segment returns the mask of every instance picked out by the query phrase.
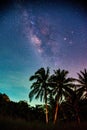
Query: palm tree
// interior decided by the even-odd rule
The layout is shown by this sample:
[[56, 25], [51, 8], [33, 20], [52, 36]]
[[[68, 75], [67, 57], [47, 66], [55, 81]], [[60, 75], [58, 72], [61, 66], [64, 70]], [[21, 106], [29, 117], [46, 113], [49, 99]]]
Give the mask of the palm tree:
[[87, 98], [87, 69], [84, 69], [84, 71], [79, 71], [81, 72], [76, 74], [78, 74], [78, 79], [77, 80], [79, 84], [77, 85], [80, 87], [79, 90], [80, 91], [84, 92], [82, 93], [82, 97], [83, 97]]
[[77, 118], [77, 123], [80, 124], [80, 120], [79, 109], [79, 103], [81, 99], [82, 95], [82, 89], [77, 87], [79, 86], [78, 85], [76, 86], [75, 84], [74, 95], [72, 98], [73, 98], [72, 102], [73, 100], [73, 106], [75, 110], [76, 120]]
[[73, 92], [70, 88], [70, 87], [72, 84], [73, 78], [67, 78], [68, 72], [68, 71], [58, 69], [58, 70], [55, 71], [54, 69], [54, 74], [50, 77], [50, 81], [51, 81], [53, 86], [52, 87], [52, 92], [55, 97], [56, 103], [56, 108], [54, 118], [54, 125], [56, 123], [58, 111], [59, 104], [60, 104], [64, 97], [65, 95], [65, 98], [67, 94], [68, 95]]
[[34, 80], [34, 84], [33, 82], [31, 86], [31, 91], [30, 91], [29, 96], [30, 102], [33, 98], [34, 96], [36, 100], [37, 99], [40, 98], [40, 101], [44, 100], [43, 101], [45, 102], [46, 110], [46, 123], [48, 123], [48, 110], [47, 99], [49, 87], [48, 78], [49, 80], [49, 69], [48, 66], [46, 71], [44, 68], [40, 68], [37, 72], [36, 71], [34, 75], [30, 77], [30, 81]]
[[79, 111], [80, 107], [79, 109], [79, 104], [81, 100], [82, 95], [82, 91], [79, 87], [78, 85], [74, 84], [73, 87], [73, 93], [67, 100], [68, 105], [67, 103], [67, 105], [71, 107], [71, 111], [72, 109], [74, 113], [72, 114], [74, 115], [76, 120], [79, 125], [80, 123], [80, 118]]
[[51, 91], [48, 98], [49, 110], [49, 119], [52, 123], [53, 119], [53, 116], [55, 112], [55, 108], [56, 102], [54, 97]]

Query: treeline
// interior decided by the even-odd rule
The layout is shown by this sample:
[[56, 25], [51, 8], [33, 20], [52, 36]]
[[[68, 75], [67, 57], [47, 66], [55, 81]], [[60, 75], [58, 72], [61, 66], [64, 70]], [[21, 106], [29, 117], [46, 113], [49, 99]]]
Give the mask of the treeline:
[[4, 117], [8, 118], [7, 117], [14, 119], [22, 119], [28, 121], [34, 121], [39, 120], [37, 121], [42, 121], [46, 120], [43, 118], [45, 117], [44, 115], [44, 111], [42, 107], [43, 106], [36, 105], [35, 107], [31, 107], [26, 101], [22, 101], [16, 102], [10, 101], [9, 97], [5, 94], [0, 93], [0, 115], [1, 119], [2, 117], [6, 118]]
[[[18, 103], [16, 102], [10, 101], [9, 97], [5, 94], [1, 94], [0, 92], [0, 118], [4, 117], [5, 118], [10, 118], [14, 120], [17, 119], [22, 119], [29, 122], [39, 121], [40, 122], [44, 122], [45, 124], [45, 106], [43, 105], [37, 105], [34, 107], [30, 106], [26, 101], [19, 101]], [[58, 117], [58, 121], [61, 122], [69, 122], [76, 121], [76, 116], [75, 109], [72, 103], [70, 104], [67, 100], [65, 103], [65, 101], [61, 103], [59, 107]], [[87, 99], [82, 99], [84, 100], [80, 100], [78, 106], [79, 104], [79, 114], [82, 122], [85, 121], [87, 121]], [[48, 107], [49, 113], [49, 121], [52, 122], [53, 120], [53, 116], [55, 112], [55, 102], [52, 97], [51, 97], [49, 101]]]

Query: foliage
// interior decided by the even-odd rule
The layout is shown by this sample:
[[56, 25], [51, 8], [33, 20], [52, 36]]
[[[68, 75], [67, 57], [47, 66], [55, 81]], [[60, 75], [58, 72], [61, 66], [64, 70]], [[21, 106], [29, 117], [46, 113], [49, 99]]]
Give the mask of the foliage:
[[80, 71], [80, 73], [78, 73], [78, 79], [77, 80], [79, 84], [77, 85], [79, 85], [81, 90], [80, 91], [82, 92], [82, 96], [83, 98], [87, 98], [87, 70], [85, 68], [84, 71]]
[[[38, 90], [43, 91], [43, 89], [44, 88], [47, 90], [47, 95], [46, 99], [48, 111], [49, 119], [49, 126], [47, 126], [51, 129], [52, 127], [54, 130], [59, 127], [61, 123], [68, 123], [68, 124], [72, 122], [76, 123], [80, 120], [77, 119], [80, 119], [81, 124], [87, 121], [87, 101], [86, 94], [87, 76], [87, 70], [85, 69], [79, 73], [78, 74], [78, 79], [75, 80], [75, 79], [67, 77], [68, 72], [63, 70], [59, 70], [53, 72], [55, 73], [51, 75], [49, 75], [49, 69], [45, 70], [44, 68], [40, 68], [35, 74], [35, 76], [38, 76], [39, 79], [33, 77], [29, 80], [35, 79], [33, 84], [31, 84], [35, 86], [31, 86], [31, 91], [35, 88], [35, 89], [38, 88], [37, 89], [33, 95], [33, 97], [35, 93], [38, 94]], [[16, 102], [11, 101], [9, 97], [5, 94], [0, 93], [0, 127], [1, 125], [0, 130], [4, 123], [8, 126], [9, 129], [13, 127], [13, 125], [16, 130], [15, 124], [17, 123], [18, 124], [17, 129], [22, 126], [28, 129], [28, 128], [32, 130], [34, 128], [33, 125], [36, 121], [35, 128], [37, 127], [38, 129], [42, 128], [40, 129], [47, 129], [46, 125], [45, 127], [40, 126], [44, 123], [45, 123], [45, 106], [43, 105], [36, 105], [35, 107], [31, 107], [26, 101], [22, 101]], [[55, 126], [49, 127], [52, 125], [53, 119], [55, 112], [56, 102], [58, 98], [59, 102], [58, 117], [57, 123], [56, 124], [54, 129], [53, 127]], [[44, 79], [45, 83], [46, 83], [45, 86], [41, 83], [42, 87], [41, 86], [37, 86], [37, 83], [44, 81], [41, 79]], [[46, 94], [44, 92], [42, 93], [42, 98], [45, 98], [44, 94]], [[38, 122], [39, 125], [41, 122], [41, 125], [36, 126]], [[71, 128], [71, 129], [74, 128], [73, 124]], [[66, 96], [65, 97], [64, 99], [62, 95]], [[61, 85], [59, 87], [59, 84], [63, 84]], [[59, 96], [60, 98], [62, 100], [59, 100]], [[43, 75], [43, 78], [40, 77]], [[64, 77], [62, 79], [61, 75], [62, 76]], [[19, 122], [23, 122], [24, 123], [19, 123]], [[42, 75], [37, 75], [39, 74], [41, 74]], [[11, 124], [11, 126], [9, 125], [8, 124]], [[38, 87], [39, 87], [41, 88], [39, 89]], [[46, 100], [44, 99], [43, 99], [44, 101]], [[59, 126], [56, 125], [59, 124]], [[41, 96], [41, 95], [37, 95], [40, 96]], [[6, 122], [5, 120], [6, 118]], [[8, 122], [7, 120], [8, 118]], [[15, 123], [14, 121], [15, 119]], [[30, 121], [30, 125], [29, 123]]]
[[42, 102], [42, 99], [45, 103], [46, 111], [45, 110], [46, 118], [46, 123], [48, 123], [48, 111], [47, 98], [49, 91], [49, 69], [48, 67], [46, 71], [44, 68], [40, 68], [37, 72], [36, 71], [34, 75], [30, 77], [30, 81], [34, 80], [34, 84], [33, 82], [31, 86], [31, 92], [30, 90], [29, 97], [30, 101], [32, 101], [32, 99], [34, 96], [37, 100], [39, 97]]
[[[45, 95], [44, 93], [43, 95], [44, 90], [44, 86], [47, 90], [49, 90], [47, 94], [48, 94], [48, 99], [46, 94], [46, 97], [46, 104], [48, 101], [48, 103], [50, 107], [48, 107], [49, 109], [49, 120], [51, 121], [53, 118], [54, 115], [54, 122], [56, 122], [57, 118], [57, 114], [59, 110], [59, 114], [61, 113], [62, 116], [59, 115], [59, 118], [62, 118], [64, 120], [69, 120], [70, 117], [70, 120], [77, 120], [78, 123], [80, 123], [80, 108], [79, 103], [82, 98], [83, 94], [86, 93], [87, 89], [87, 71], [85, 68], [83, 73], [83, 71], [80, 71], [81, 74], [78, 73], [78, 79], [73, 78], [71, 77], [67, 77], [67, 76], [69, 72], [65, 70], [61, 70], [61, 69], [54, 70], [54, 73], [51, 75], [47, 75], [47, 78], [45, 74], [45, 70], [44, 68], [40, 68], [34, 75], [30, 77], [30, 80], [35, 80], [33, 84], [32, 82], [31, 90], [29, 94], [30, 98], [35, 97], [36, 99], [40, 97], [42, 101], [42, 96]], [[39, 93], [42, 91], [42, 94]], [[66, 108], [68, 108], [68, 110], [65, 109]], [[64, 109], [66, 110], [65, 112]], [[65, 108], [63, 108], [64, 106]], [[48, 71], [49, 73], [49, 70]]]

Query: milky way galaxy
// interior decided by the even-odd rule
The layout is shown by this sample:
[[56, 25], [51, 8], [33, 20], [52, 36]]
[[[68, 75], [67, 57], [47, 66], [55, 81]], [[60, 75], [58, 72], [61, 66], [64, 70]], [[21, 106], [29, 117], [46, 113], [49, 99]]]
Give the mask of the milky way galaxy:
[[[51, 7], [45, 6], [44, 9], [38, 8], [38, 6], [34, 7], [29, 7], [28, 9], [28, 6], [24, 8], [23, 15], [24, 28], [22, 29], [26, 30], [24, 32], [29, 41], [29, 43], [32, 43], [35, 47], [39, 56], [40, 54], [43, 59], [43, 60], [48, 61], [49, 62], [47, 63], [54, 67], [59, 66], [67, 68], [68, 64], [72, 64], [70, 65], [72, 66], [76, 64], [77, 68], [81, 66], [81, 61], [83, 61], [82, 67], [83, 66], [84, 68], [86, 64], [85, 63], [86, 58], [82, 56], [86, 55], [86, 50], [87, 46], [86, 42], [87, 40], [87, 36], [86, 29], [87, 25], [86, 21], [87, 21], [86, 17], [82, 11], [78, 8], [69, 7], [63, 6], [54, 7], [50, 6]], [[76, 62], [78, 62], [78, 67], [76, 63]]]
[[[76, 0], [75, 2], [71, 0], [71, 2], [67, 1], [67, 2], [62, 1], [64, 2], [59, 1], [59, 2], [52, 1], [52, 2], [48, 0], [46, 1], [40, 0], [42, 1], [33, 2], [29, 2], [26, 0], [18, 0], [15, 2], [8, 2], [8, 4], [3, 3], [1, 8], [0, 11], [0, 51], [0, 74], [1, 72], [0, 80], [1, 92], [4, 92], [8, 94], [11, 98], [11, 99], [16, 100], [24, 99], [28, 99], [29, 81], [29, 76], [33, 74], [35, 71], [41, 67], [45, 67], [49, 66], [52, 70], [59, 68], [69, 70], [70, 74], [71, 75], [75, 77], [77, 76], [77, 72], [87, 67], [87, 14], [86, 5], [84, 2], [80, 3], [80, 2]], [[21, 91], [20, 93], [20, 89], [21, 87]], [[19, 95], [16, 94], [19, 93]], [[5, 81], [3, 80], [6, 79]]]
[[45, 17], [40, 14], [39, 16], [37, 15], [38, 16], [33, 16], [33, 14], [28, 13], [27, 9], [26, 11], [23, 12], [23, 23], [24, 27], [23, 29], [26, 37], [28, 38], [29, 42], [30, 43], [36, 48], [38, 55], [41, 55], [41, 57], [47, 60], [50, 59], [50, 62], [53, 58], [55, 61], [55, 57], [58, 51], [57, 48], [58, 50], [58, 45], [57, 41], [58, 41], [56, 37], [57, 37], [54, 27], [54, 25], [52, 26], [49, 20], [47, 20], [49, 19]]

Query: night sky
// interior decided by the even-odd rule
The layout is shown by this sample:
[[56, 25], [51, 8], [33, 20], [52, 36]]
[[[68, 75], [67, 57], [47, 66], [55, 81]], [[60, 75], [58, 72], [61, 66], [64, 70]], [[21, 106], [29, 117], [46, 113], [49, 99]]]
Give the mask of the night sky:
[[[7, 2], [3, 0], [3, 3], [1, 0], [0, 5], [0, 91], [1, 93], [5, 93], [9, 96], [11, 100], [15, 101], [24, 100], [28, 100], [29, 89], [30, 85], [29, 78], [36, 71], [40, 68], [49, 66], [51, 70], [53, 70], [59, 68], [67, 70], [69, 70], [70, 74], [72, 77], [76, 77], [78, 72], [83, 69], [87, 67], [87, 13], [86, 4], [84, 0], [78, 0], [80, 1], [71, 0], [69, 3], [69, 0], [62, 0], [56, 1], [46, 0], [34, 1], [28, 2], [28, 0], [7, 0]], [[33, 103], [35, 102], [34, 100]]]

